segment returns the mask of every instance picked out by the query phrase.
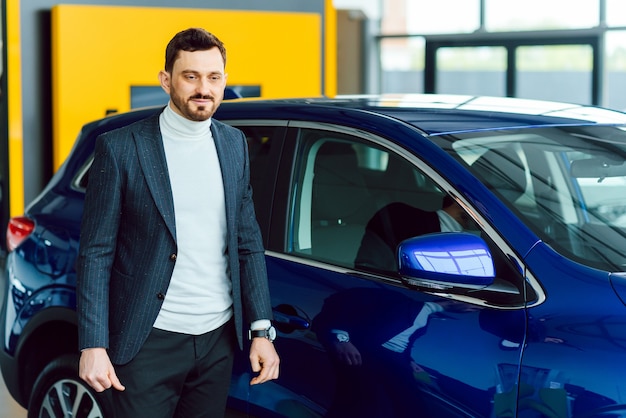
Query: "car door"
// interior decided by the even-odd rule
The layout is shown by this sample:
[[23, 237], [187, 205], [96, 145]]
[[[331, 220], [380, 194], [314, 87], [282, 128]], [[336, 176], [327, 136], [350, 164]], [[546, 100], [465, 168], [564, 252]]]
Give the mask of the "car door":
[[[380, 137], [335, 126], [301, 122], [291, 122], [278, 173], [268, 239], [267, 258], [272, 301], [279, 336], [275, 344], [281, 359], [281, 374], [279, 380], [250, 388], [250, 414], [256, 416], [391, 417], [418, 416], [448, 417], [483, 416], [510, 416], [515, 413], [520, 356], [526, 334], [522, 273], [510, 261], [512, 251], [492, 236], [493, 231], [482, 231], [475, 222], [469, 233], [483, 236], [490, 246], [495, 262], [498, 286], [480, 290], [443, 293], [433, 289], [410, 287], [398, 275], [393, 249], [367, 252], [365, 235], [375, 214], [389, 205], [400, 204], [415, 209], [424, 219], [414, 216], [388, 217], [383, 225], [385, 230], [418, 231], [428, 222], [431, 229], [440, 229], [437, 213], [450, 186], [437, 172], [413, 155]], [[481, 216], [476, 207], [466, 216], [476, 218]], [[243, 382], [251, 377], [242, 374]]]
[[[270, 226], [270, 213], [275, 192], [274, 186], [278, 164], [286, 130], [287, 122], [279, 120], [264, 121], [254, 120], [222, 120], [225, 122], [240, 129], [246, 137], [250, 164], [250, 182], [253, 192], [253, 198], [257, 220], [262, 233], [265, 244], [267, 245]], [[237, 351], [229, 394], [229, 410], [226, 416], [240, 416], [240, 411], [248, 411], [249, 407], [248, 403], [250, 395], [249, 381], [251, 377], [250, 364], [248, 356], [248, 347], [242, 351]]]

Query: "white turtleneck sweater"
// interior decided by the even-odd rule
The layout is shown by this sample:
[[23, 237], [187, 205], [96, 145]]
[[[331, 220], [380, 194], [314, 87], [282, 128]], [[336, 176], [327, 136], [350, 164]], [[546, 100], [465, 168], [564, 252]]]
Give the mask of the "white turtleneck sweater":
[[174, 332], [197, 335], [217, 329], [232, 317], [232, 287], [228, 273], [228, 261], [226, 251], [226, 220], [224, 191], [221, 170], [211, 130], [211, 119], [201, 122], [191, 121], [177, 114], [168, 105], [160, 116], [160, 126], [173, 196], [176, 223], [177, 259], [169, 287], [163, 305], [153, 327]]

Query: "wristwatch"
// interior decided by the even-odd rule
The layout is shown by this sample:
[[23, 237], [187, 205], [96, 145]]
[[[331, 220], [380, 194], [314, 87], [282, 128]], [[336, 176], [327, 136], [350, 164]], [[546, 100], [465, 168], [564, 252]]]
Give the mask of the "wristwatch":
[[256, 330], [249, 330], [249, 340], [252, 340], [254, 338], [267, 338], [271, 343], [275, 340], [277, 335], [276, 330], [274, 326], [270, 326], [270, 327], [266, 329]]
[[343, 343], [351, 342], [350, 341], [349, 335], [347, 332], [334, 330], [331, 333], [335, 336], [336, 342]]

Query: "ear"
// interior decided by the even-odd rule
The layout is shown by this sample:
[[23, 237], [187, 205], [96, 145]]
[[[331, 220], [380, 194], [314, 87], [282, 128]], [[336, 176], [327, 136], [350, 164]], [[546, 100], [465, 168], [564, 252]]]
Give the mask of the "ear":
[[164, 70], [161, 70], [158, 74], [158, 79], [159, 77], [160, 84], [164, 91], [169, 95], [170, 93], [170, 83], [171, 81], [170, 74]]

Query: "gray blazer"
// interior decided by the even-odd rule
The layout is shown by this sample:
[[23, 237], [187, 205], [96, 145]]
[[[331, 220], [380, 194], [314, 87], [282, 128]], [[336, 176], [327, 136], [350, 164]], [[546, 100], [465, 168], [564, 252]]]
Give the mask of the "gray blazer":
[[[79, 348], [106, 347], [113, 364], [125, 364], [135, 356], [151, 331], [166, 294], [176, 260], [177, 247], [173, 198], [157, 115], [105, 134], [97, 139], [94, 161], [90, 170], [81, 229], [80, 245], [77, 263], [77, 304], [79, 331]], [[241, 131], [214, 120], [211, 127], [223, 175], [227, 224], [227, 248], [230, 276], [232, 283], [234, 316], [240, 348], [242, 346], [244, 326], [257, 319], [272, 319], [263, 245], [252, 202], [252, 192], [249, 182], [249, 160], [245, 137]]]

